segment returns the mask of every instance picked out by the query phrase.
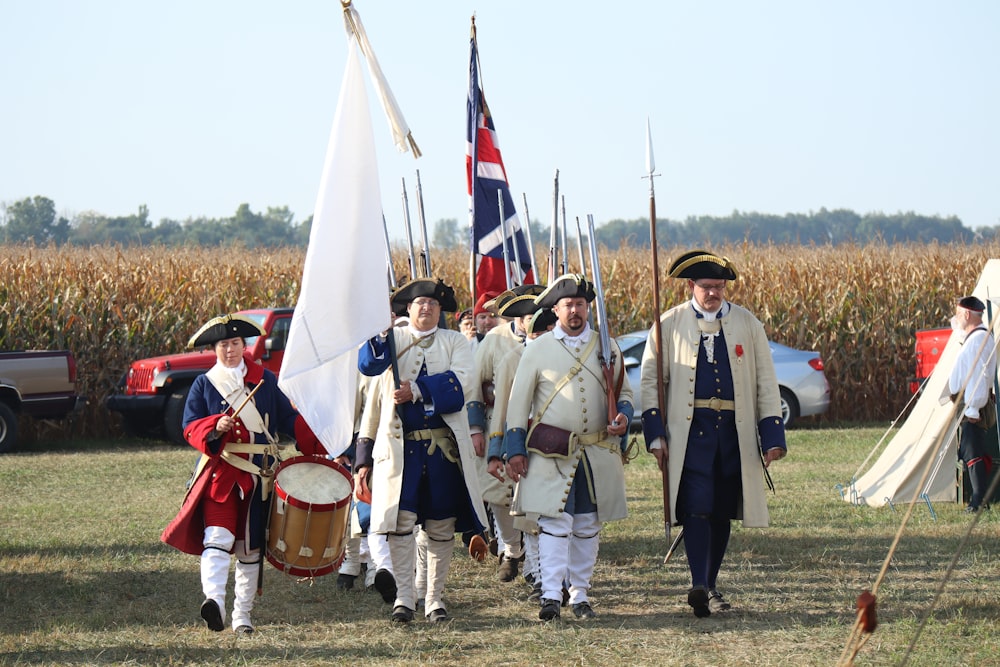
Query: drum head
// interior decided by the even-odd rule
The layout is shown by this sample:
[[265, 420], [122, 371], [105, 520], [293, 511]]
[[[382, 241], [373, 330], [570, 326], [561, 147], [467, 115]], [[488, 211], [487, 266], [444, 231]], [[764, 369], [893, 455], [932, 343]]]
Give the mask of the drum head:
[[339, 463], [320, 457], [307, 457], [303, 456], [285, 461], [279, 466], [275, 478], [275, 488], [277, 495], [291, 505], [305, 509], [323, 510], [336, 508], [349, 502], [353, 489], [353, 481], [349, 473]]

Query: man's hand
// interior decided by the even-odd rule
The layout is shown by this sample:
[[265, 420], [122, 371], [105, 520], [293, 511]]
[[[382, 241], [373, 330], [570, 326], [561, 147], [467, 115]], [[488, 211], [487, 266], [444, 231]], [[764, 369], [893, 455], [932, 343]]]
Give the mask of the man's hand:
[[619, 436], [624, 435], [628, 428], [628, 419], [624, 414], [618, 412], [613, 423], [608, 425], [607, 431], [610, 435]]
[[484, 457], [486, 452], [486, 441], [483, 433], [472, 433], [471, 438], [475, 452], [478, 457]]
[[769, 467], [771, 462], [782, 459], [786, 454], [786, 450], [779, 447], [774, 447], [767, 450], [764, 455], [764, 463], [766, 468]]
[[504, 465], [501, 459], [497, 458], [494, 458], [489, 461], [487, 470], [489, 474], [493, 476], [503, 483], [505, 481], [504, 472]]
[[404, 381], [400, 383], [400, 387], [393, 392], [394, 405], [400, 405], [412, 402], [414, 397], [412, 390], [410, 381]]
[[658, 467], [662, 473], [666, 468], [668, 461], [668, 453], [665, 447], [662, 447], [651, 450], [657, 461]]
[[220, 434], [230, 431], [233, 427], [235, 421], [233, 417], [227, 414], [221, 416], [216, 424], [215, 429]]
[[523, 455], [516, 455], [508, 460], [505, 468], [507, 474], [513, 482], [518, 482], [521, 478], [526, 476], [528, 465], [527, 457]]

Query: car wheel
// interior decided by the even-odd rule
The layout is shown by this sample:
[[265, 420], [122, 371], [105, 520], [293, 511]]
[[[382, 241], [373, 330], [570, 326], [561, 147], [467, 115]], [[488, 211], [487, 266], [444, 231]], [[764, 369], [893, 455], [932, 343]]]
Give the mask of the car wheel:
[[16, 444], [18, 427], [17, 414], [6, 404], [0, 401], [0, 453], [5, 453], [13, 450]]
[[183, 445], [187, 444], [183, 434], [182, 423], [186, 401], [190, 388], [190, 384], [176, 389], [168, 398], [164, 411], [164, 430], [168, 440], [176, 444]]
[[782, 387], [780, 390], [780, 399], [782, 418], [786, 429], [789, 428], [799, 415], [799, 405], [797, 399], [791, 391]]

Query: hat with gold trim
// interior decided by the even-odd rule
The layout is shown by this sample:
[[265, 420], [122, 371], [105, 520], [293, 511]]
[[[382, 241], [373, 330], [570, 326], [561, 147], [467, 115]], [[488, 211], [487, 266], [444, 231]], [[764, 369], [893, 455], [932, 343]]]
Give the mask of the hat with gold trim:
[[410, 281], [401, 286], [392, 294], [391, 301], [394, 313], [399, 305], [406, 307], [414, 300], [421, 297], [427, 297], [437, 299], [443, 312], [453, 312], [457, 310], [457, 304], [453, 288], [445, 284], [442, 280], [433, 278], [418, 278]]
[[559, 300], [565, 298], [583, 298], [590, 302], [597, 296], [593, 283], [581, 274], [566, 274], [558, 278], [535, 299], [535, 303], [542, 308], [553, 308]]
[[668, 276], [678, 278], [684, 278], [692, 280], [708, 279], [737, 280], [738, 274], [734, 265], [727, 257], [721, 257], [704, 250], [693, 250], [682, 255], [671, 265]]
[[187, 346], [190, 349], [212, 345], [219, 341], [234, 338], [247, 338], [260, 336], [266, 333], [256, 322], [246, 316], [235, 314], [228, 314], [213, 318], [203, 325], [189, 340]]

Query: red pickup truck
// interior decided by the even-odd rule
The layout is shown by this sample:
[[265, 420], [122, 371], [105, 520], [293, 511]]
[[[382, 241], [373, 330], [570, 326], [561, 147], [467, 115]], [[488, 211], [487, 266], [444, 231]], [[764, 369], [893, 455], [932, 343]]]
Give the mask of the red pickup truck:
[[[188, 392], [195, 378], [212, 367], [216, 361], [215, 352], [208, 350], [153, 357], [134, 361], [119, 383], [118, 392], [109, 396], [106, 402], [108, 409], [122, 415], [126, 432], [138, 437], [163, 437], [178, 444], [185, 444], [181, 423]], [[293, 308], [244, 309], [238, 313], [252, 319], [262, 327], [267, 335], [247, 339], [247, 347], [254, 358], [261, 361], [265, 367], [277, 374], [280, 367], [293, 313]]]
[[39, 419], [51, 419], [64, 418], [83, 408], [87, 401], [76, 392], [77, 368], [74, 356], [67, 350], [55, 351], [33, 350], [29, 351], [13, 351], [0, 353], [0, 453], [8, 452], [16, 447], [18, 431], [18, 415], [24, 415]]

